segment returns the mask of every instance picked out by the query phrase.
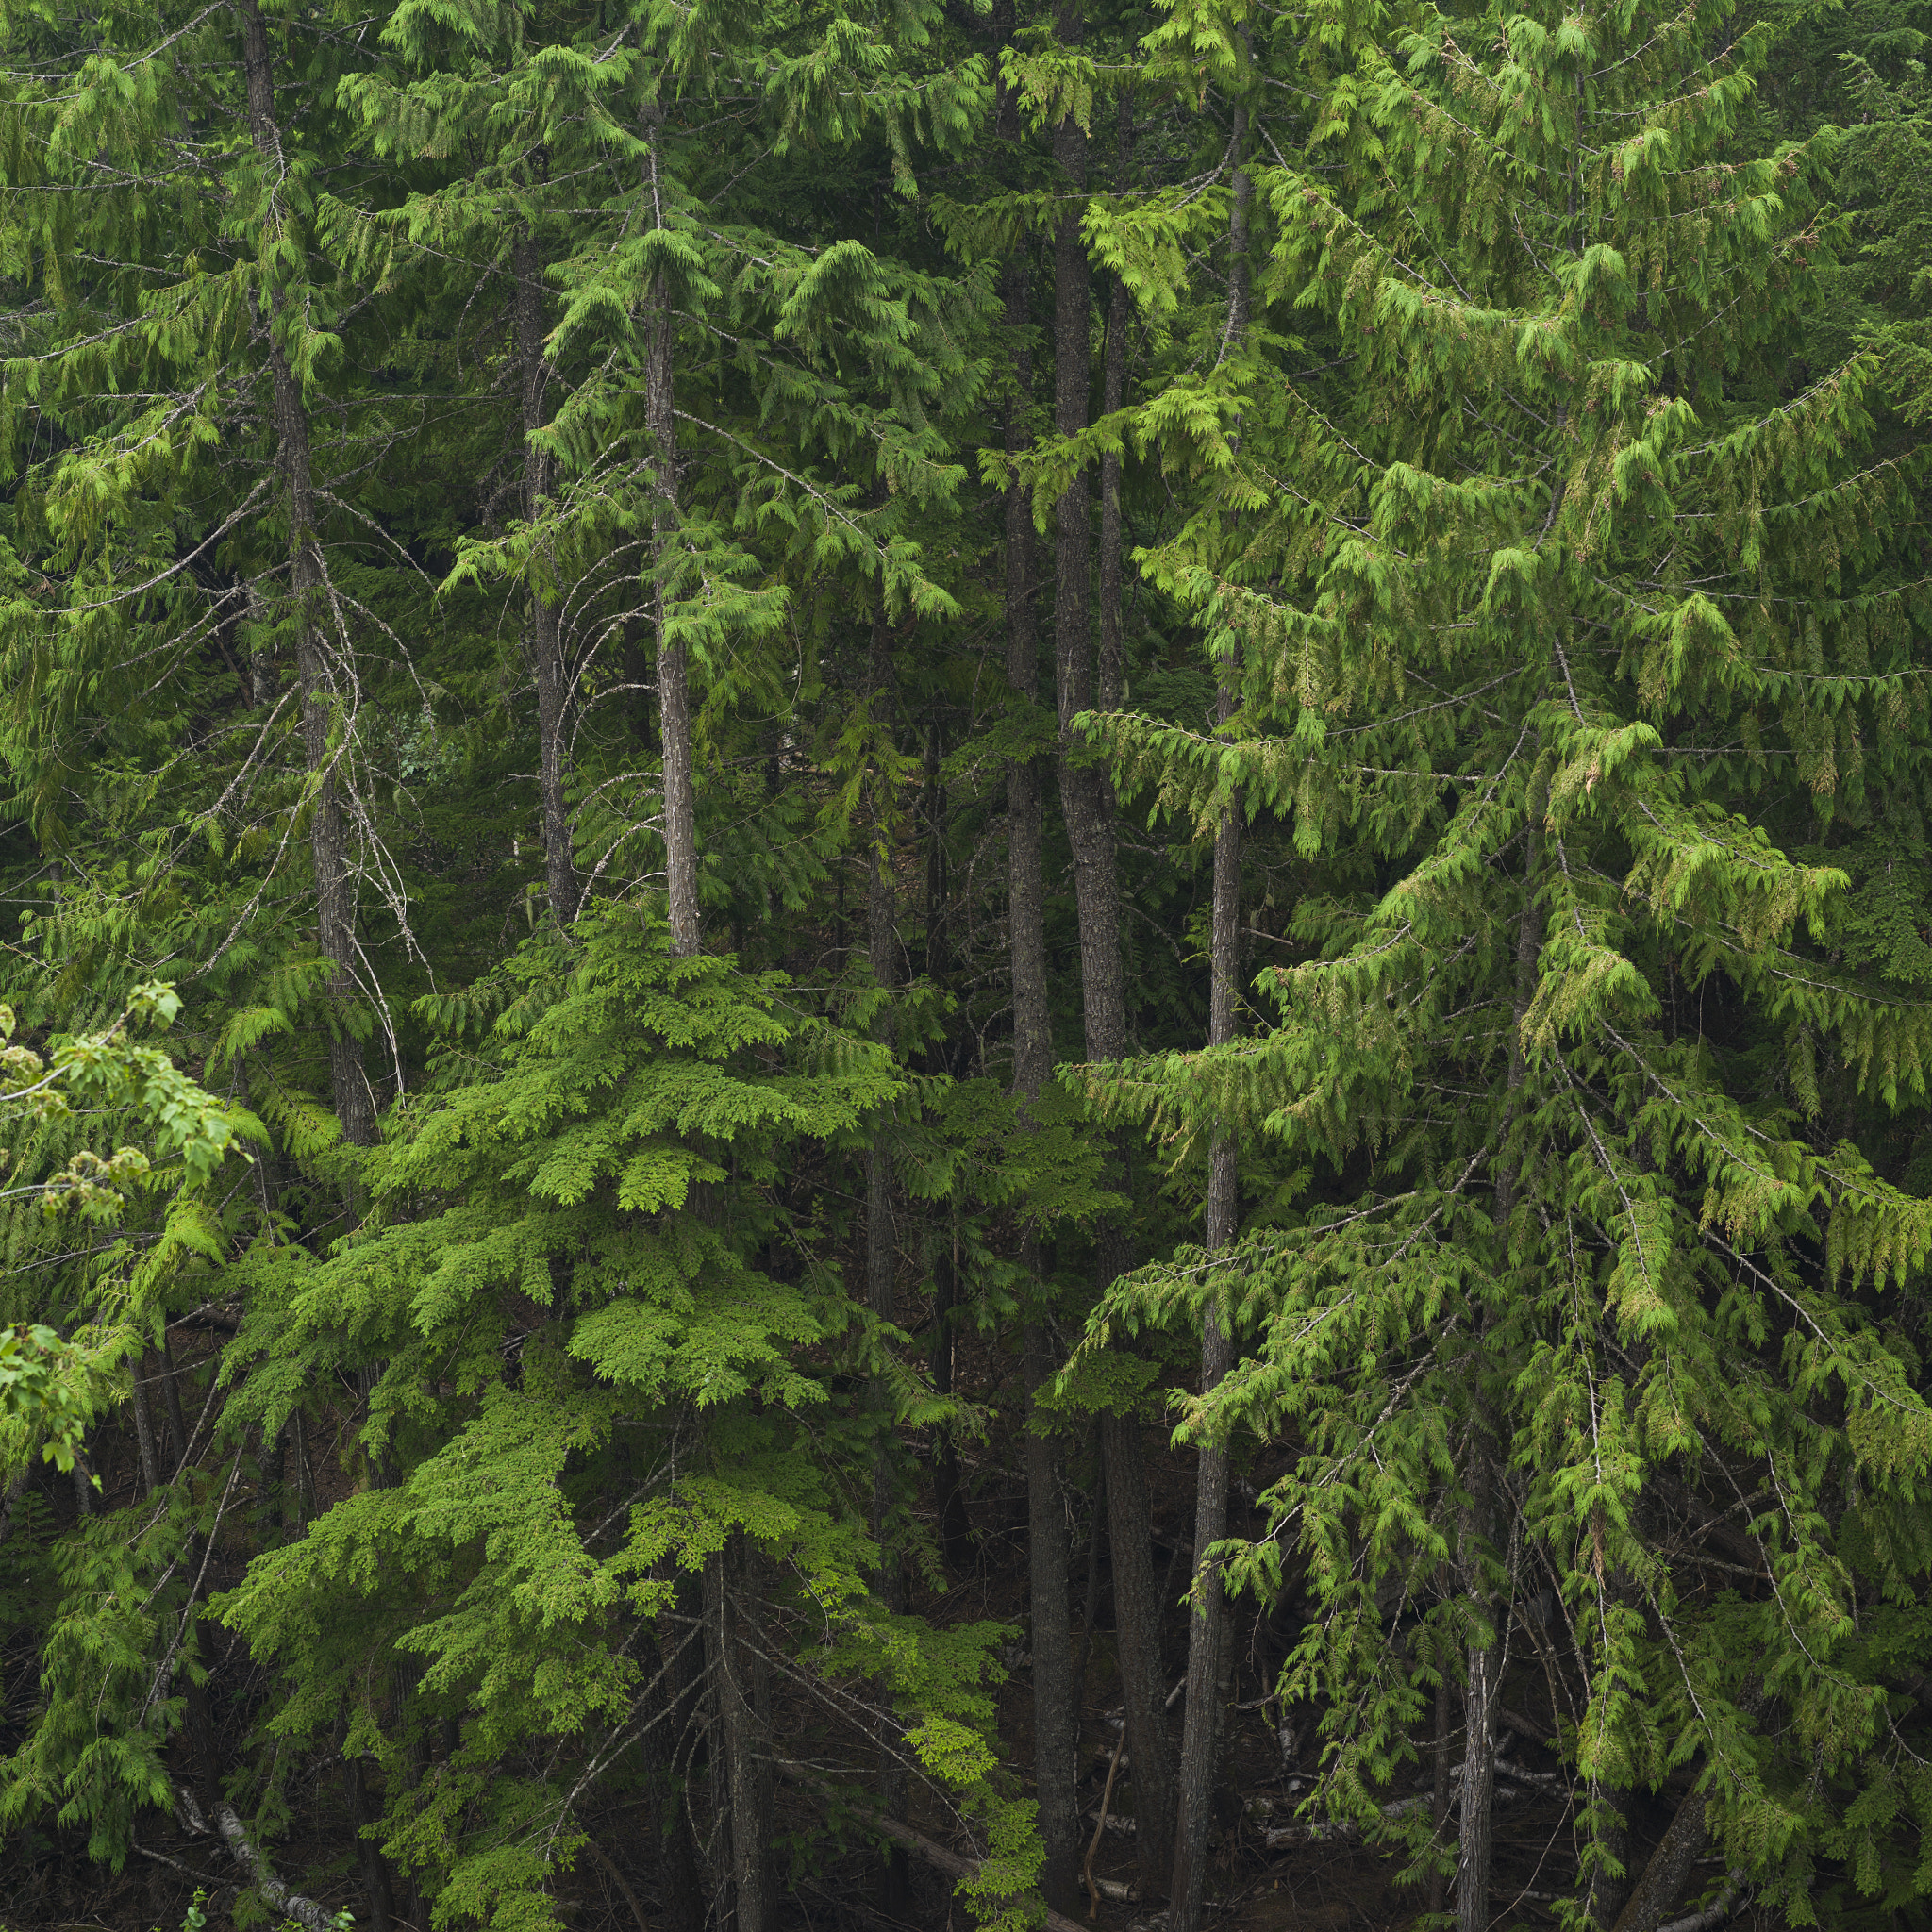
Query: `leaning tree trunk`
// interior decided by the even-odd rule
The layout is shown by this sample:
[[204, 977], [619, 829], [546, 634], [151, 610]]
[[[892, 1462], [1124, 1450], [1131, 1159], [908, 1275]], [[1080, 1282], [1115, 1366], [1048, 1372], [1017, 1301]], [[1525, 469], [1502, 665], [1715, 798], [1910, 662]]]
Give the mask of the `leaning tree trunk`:
[[[1042, 1428], [1024, 1431], [1034, 1719], [1034, 1766], [1040, 1826], [1046, 1856], [1040, 1884], [1050, 1906], [1070, 1908], [1075, 1900], [1079, 1827], [1074, 1784], [1077, 1732], [1072, 1688], [1072, 1638], [1069, 1601], [1070, 1541], [1055, 1442]], [[1052, 1070], [1044, 939], [1041, 771], [1039, 758], [1013, 758], [1008, 769], [1008, 917], [1013, 1038], [1013, 1089], [1024, 1111], [1031, 1108]], [[1005, 625], [1008, 685], [1028, 711], [1039, 699], [1038, 648], [1032, 601], [1033, 531], [1029, 505], [1016, 489], [1006, 500]], [[1014, 391], [1005, 425], [1006, 447], [1010, 455], [1025, 447], [1033, 370], [1024, 332], [1029, 323], [1030, 273], [1022, 250], [1008, 262], [1003, 277], [1005, 319], [1014, 340]], [[1043, 1306], [1028, 1317], [1024, 1335], [1024, 1373], [1034, 1401], [1058, 1366]], [[1015, 99], [1002, 87], [996, 121], [1001, 139], [1017, 145], [1021, 137]], [[1042, 1297], [1040, 1241], [1029, 1228], [1023, 1237], [1021, 1265]], [[1003, 25], [1010, 32], [1011, 8], [1005, 8]]]
[[[1208, 1441], [1199, 1449], [1194, 1535], [1195, 1563], [1174, 1863], [1168, 1932], [1198, 1932], [1204, 1903], [1208, 1848], [1222, 1729], [1219, 1686], [1227, 1619], [1220, 1570], [1208, 1552], [1225, 1533], [1228, 1460], [1225, 1446]], [[1233, 800], [1223, 815], [1214, 846], [1209, 1046], [1227, 1046], [1236, 1037], [1241, 809]], [[1229, 230], [1230, 302], [1225, 345], [1238, 351], [1246, 335], [1249, 291], [1247, 254], [1251, 178], [1244, 165], [1245, 107], [1236, 104], [1232, 142], [1235, 162]], [[1224, 1123], [1211, 1137], [1206, 1233], [1209, 1250], [1225, 1249], [1234, 1242], [1239, 1218], [1237, 1143]], [[1201, 1387], [1205, 1397], [1232, 1367], [1232, 1344], [1222, 1297], [1214, 1296], [1204, 1307]], [[1221, 667], [1216, 721], [1224, 731], [1237, 710], [1240, 660], [1233, 657]]]
[[[561, 651], [555, 586], [546, 582], [537, 556], [530, 562], [530, 620], [538, 708], [541, 837], [551, 916], [561, 925], [575, 917], [579, 889], [574, 853], [573, 828], [566, 795], [567, 679]], [[526, 225], [514, 242], [515, 333], [522, 389], [522, 424], [525, 440], [525, 517], [533, 527], [541, 516], [552, 484], [552, 461], [533, 441], [548, 422], [547, 388], [551, 373], [544, 353], [544, 300], [541, 254]], [[541, 546], [547, 562], [549, 546]]]
[[[345, 1143], [360, 1149], [374, 1142], [374, 1106], [359, 1045], [346, 1023], [355, 990], [355, 892], [337, 760], [330, 753], [329, 675], [322, 642], [324, 574], [317, 534], [308, 420], [302, 391], [277, 333], [286, 306], [279, 289], [271, 291], [269, 358], [278, 464], [290, 525], [291, 572], [302, 731], [307, 766], [317, 784], [310, 835], [321, 954], [330, 962], [329, 991], [336, 1008], [329, 1054], [332, 1095]], [[272, 182], [272, 208], [280, 206], [279, 181], [285, 170], [283, 142], [275, 108], [273, 71], [265, 26], [257, 0], [241, 0], [245, 83], [252, 140]]]
[[[645, 378], [645, 415], [652, 446], [652, 520], [650, 605], [655, 634], [662, 745], [662, 820], [666, 851], [668, 916], [673, 955], [683, 958], [698, 952], [701, 935], [697, 892], [694, 774], [687, 647], [672, 636], [663, 576], [675, 531], [679, 483], [675, 434], [674, 341], [675, 323], [668, 283], [661, 271], [652, 291]], [[665, 187], [660, 171], [662, 108], [654, 102], [644, 112], [648, 138], [644, 182], [656, 225], [661, 228]]]

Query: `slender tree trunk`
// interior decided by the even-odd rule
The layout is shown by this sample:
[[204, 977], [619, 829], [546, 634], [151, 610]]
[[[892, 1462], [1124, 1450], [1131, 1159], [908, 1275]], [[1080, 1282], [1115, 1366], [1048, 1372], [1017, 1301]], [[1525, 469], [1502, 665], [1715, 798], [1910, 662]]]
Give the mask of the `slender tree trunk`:
[[[1494, 1784], [1493, 1735], [1501, 1691], [1498, 1674], [1502, 1648], [1494, 1629], [1497, 1608], [1480, 1571], [1488, 1549], [1494, 1545], [1502, 1485], [1492, 1428], [1480, 1389], [1476, 1392], [1466, 1481], [1471, 1500], [1462, 1527], [1464, 1585], [1493, 1629], [1489, 1641], [1470, 1644], [1466, 1655], [1464, 1768], [1456, 1891], [1458, 1932], [1487, 1932]], [[1526, 1073], [1521, 1028], [1534, 994], [1542, 925], [1539, 902], [1541, 820], [1545, 811], [1546, 787], [1537, 786], [1530, 799], [1522, 908], [1519, 922], [1503, 1136], [1507, 1146]], [[1497, 1168], [1494, 1213], [1505, 1266], [1520, 1172], [1518, 1162], [1506, 1152]]]
[[[360, 1149], [374, 1142], [374, 1097], [365, 1075], [360, 1044], [347, 1024], [355, 990], [355, 880], [350, 867], [346, 821], [335, 758], [330, 752], [329, 674], [322, 641], [325, 580], [318, 541], [308, 414], [300, 388], [277, 334], [285, 306], [280, 291], [272, 291], [269, 358], [278, 463], [290, 525], [291, 567], [302, 730], [308, 769], [317, 782], [310, 834], [321, 953], [330, 961], [329, 992], [337, 1009], [331, 1027], [330, 1064], [332, 1096], [345, 1143]], [[275, 108], [270, 48], [258, 0], [238, 0], [243, 29], [243, 67], [252, 140], [271, 182], [272, 204], [278, 208], [285, 161]], [[351, 1213], [358, 1213], [352, 1181]]]
[[[1441, 1847], [1450, 1812], [1451, 1785], [1450, 1773], [1450, 1739], [1454, 1698], [1446, 1669], [1439, 1679], [1435, 1695], [1435, 1732], [1432, 1756], [1432, 1782], [1431, 1798], [1432, 1845]], [[1430, 1872], [1427, 1908], [1431, 1915], [1442, 1911], [1446, 1891], [1446, 1874], [1439, 1869]]]
[[1112, 1574], [1115, 1631], [1135, 1800], [1135, 1846], [1143, 1891], [1157, 1897], [1168, 1884], [1172, 1866], [1174, 1800], [1160, 1634], [1163, 1590], [1153, 1562], [1144, 1446], [1140, 1424], [1131, 1418], [1105, 1413], [1101, 1420]]
[[756, 1565], [741, 1532], [735, 1532], [724, 1552], [710, 1560], [706, 1573], [708, 1619], [711, 1624], [725, 1791], [729, 1811], [730, 1932], [767, 1932], [775, 1924], [769, 1857], [773, 1830], [773, 1781], [769, 1746], [770, 1699], [768, 1676], [756, 1619]]
[[[1115, 452], [1102, 458], [1099, 581], [1099, 706], [1104, 712], [1121, 709], [1125, 698], [1125, 664], [1123, 603], [1123, 529], [1120, 495], [1122, 458]], [[1117, 274], [1109, 276], [1109, 298], [1103, 380], [1103, 412], [1109, 416], [1123, 408], [1131, 302], [1124, 279]], [[1119, 98], [1115, 187], [1118, 193], [1126, 188], [1132, 136], [1132, 94], [1123, 86]]]
[[[1187, 1699], [1178, 1785], [1179, 1807], [1170, 1894], [1169, 1932], [1199, 1932], [1222, 1724], [1217, 1690], [1225, 1634], [1225, 1606], [1219, 1565], [1207, 1553], [1225, 1534], [1228, 1460], [1224, 1447], [1208, 1442], [1198, 1453], [1194, 1540], [1196, 1567], [1191, 1596]], [[1237, 1034], [1241, 809], [1236, 802], [1223, 815], [1214, 846], [1209, 1046], [1231, 1045]], [[1225, 341], [1237, 349], [1244, 339], [1248, 321], [1247, 251], [1251, 178], [1243, 163], [1246, 109], [1236, 104], [1232, 140], [1235, 161], [1229, 228], [1230, 305]], [[1210, 1145], [1206, 1236], [1211, 1251], [1232, 1246], [1239, 1224], [1237, 1144], [1224, 1127], [1213, 1135]], [[1216, 1387], [1233, 1364], [1232, 1343], [1223, 1307], [1211, 1299], [1203, 1311], [1202, 1394]], [[1238, 708], [1239, 659], [1231, 659], [1220, 669], [1216, 721], [1224, 731]]]
[[[891, 861], [893, 833], [891, 805], [875, 767], [872, 786], [868, 891], [868, 949], [874, 980], [889, 991], [899, 983], [896, 896]], [[893, 1211], [894, 1166], [888, 1126], [876, 1133], [869, 1152], [867, 1208], [867, 1291], [869, 1310], [879, 1322], [891, 1322], [896, 1309], [896, 1239]], [[874, 1376], [868, 1395], [874, 1422], [872, 1530], [880, 1554], [879, 1592], [888, 1608], [898, 1614], [906, 1608], [903, 1570], [891, 1519], [893, 1422], [889, 1386], [883, 1376]], [[873, 622], [870, 657], [870, 688], [875, 724], [884, 736], [891, 737], [894, 707], [891, 630], [882, 609]], [[882, 1814], [903, 1824], [906, 1815], [907, 1781], [888, 1712], [880, 1743], [880, 1795]], [[896, 1843], [887, 1853], [881, 1896], [882, 1907], [890, 1917], [904, 1917], [909, 1899], [908, 1853]], [[883, 1038], [891, 1045], [892, 1030], [890, 1017], [883, 1024]], [[890, 1686], [878, 1686], [882, 1703], [890, 1699]]]
[[[539, 724], [541, 829], [550, 910], [560, 925], [575, 916], [579, 888], [574, 856], [573, 827], [566, 796], [567, 680], [561, 652], [556, 591], [533, 562], [530, 582], [530, 615]], [[534, 525], [552, 487], [552, 462], [530, 440], [548, 424], [548, 366], [544, 356], [545, 308], [541, 252], [526, 225], [514, 242], [515, 332], [522, 388], [522, 424], [525, 439], [525, 517]]]
[[160, 1485], [159, 1461], [146, 1390], [147, 1364], [151, 1357], [151, 1352], [135, 1363], [131, 1379], [131, 1403], [143, 1492], [150, 1493]]
[[391, 1932], [393, 1917], [393, 1897], [387, 1863], [375, 1840], [363, 1832], [375, 1822], [375, 1805], [367, 1788], [363, 1757], [350, 1757], [348, 1769], [351, 1814], [357, 1836], [357, 1849], [365, 1897], [368, 1903], [370, 1932]]
[[[1085, 1046], [1090, 1060], [1117, 1060], [1127, 1047], [1110, 786], [1090, 758], [1074, 721], [1091, 702], [1090, 490], [1084, 470], [1072, 478], [1056, 505], [1055, 644], [1060, 795], [1073, 853], [1081, 960]], [[1173, 1820], [1159, 1642], [1159, 1591], [1153, 1578], [1146, 1485], [1140, 1429], [1131, 1422], [1110, 1417], [1103, 1424], [1119, 1644], [1136, 1794], [1136, 1842], [1144, 1890], [1157, 1895], [1168, 1881]], [[1090, 395], [1090, 272], [1081, 226], [1088, 137], [1070, 114], [1054, 130], [1054, 151], [1062, 200], [1055, 235], [1055, 423], [1060, 436], [1074, 436], [1088, 425]], [[1104, 1287], [1129, 1263], [1122, 1230], [1105, 1225], [1098, 1233], [1098, 1271]], [[1055, 25], [1061, 44], [1074, 45], [1083, 38], [1080, 0], [1061, 0]]]
[[643, 1697], [645, 1723], [641, 1742], [646, 1825], [658, 1867], [659, 1905], [663, 1932], [703, 1932], [705, 1914], [701, 1876], [685, 1807], [678, 1792], [675, 1767], [684, 1699], [675, 1694], [681, 1676], [667, 1657], [647, 1686]]
[[[1074, 1785], [1077, 1730], [1071, 1694], [1070, 1544], [1055, 1443], [1048, 1434], [1029, 1427], [1024, 1438], [1028, 1500], [1029, 1601], [1032, 1627], [1035, 1781], [1045, 1858], [1041, 1889], [1052, 1907], [1071, 1908], [1075, 1901], [1079, 1847]], [[1041, 762], [1018, 758], [1008, 770], [1008, 917], [1013, 1037], [1013, 1091], [1024, 1111], [1036, 1101], [1052, 1068], [1045, 958]], [[1030, 505], [1016, 489], [1006, 501], [1005, 621], [1008, 684], [1029, 709], [1039, 699], [1038, 648], [1032, 600], [1034, 548]], [[1026, 447], [1033, 367], [1025, 332], [1030, 323], [1030, 270], [1024, 248], [1009, 260], [1003, 275], [1005, 320], [1014, 341], [1014, 392], [1005, 425], [1006, 448], [1013, 454]], [[1024, 1372], [1034, 1401], [1058, 1366], [1043, 1307], [1035, 1309], [1024, 1331]], [[995, 120], [1001, 139], [1017, 145], [1022, 136], [1014, 97], [1002, 87]], [[1041, 1259], [1038, 1239], [1029, 1228], [1023, 1237], [1021, 1261], [1024, 1274], [1039, 1285]], [[1012, 31], [1011, 8], [1002, 7], [1002, 39]]]
[[[675, 412], [674, 320], [668, 285], [660, 273], [651, 297], [652, 317], [645, 374], [645, 414], [653, 449], [653, 578], [648, 591], [656, 638], [662, 747], [663, 830], [667, 857], [668, 915], [674, 957], [691, 957], [699, 950], [701, 934], [697, 893], [694, 774], [687, 647], [671, 636], [662, 574], [675, 531], [679, 483]], [[663, 185], [659, 172], [662, 108], [655, 102], [644, 111], [649, 143], [644, 182], [655, 226], [663, 226]]]

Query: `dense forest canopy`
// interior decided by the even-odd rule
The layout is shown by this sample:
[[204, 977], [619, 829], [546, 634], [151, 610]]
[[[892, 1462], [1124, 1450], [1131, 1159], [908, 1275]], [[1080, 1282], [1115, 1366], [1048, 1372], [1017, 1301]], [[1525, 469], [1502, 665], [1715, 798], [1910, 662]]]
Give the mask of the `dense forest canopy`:
[[1924, 1], [1260, 1], [732, 0], [43, 0], [5, 8], [0, 115], [0, 1923], [575, 1932], [921, 1926], [1885, 1928], [1932, 1923], [1932, 547], [1920, 508], [1932, 425], [1932, 110]]

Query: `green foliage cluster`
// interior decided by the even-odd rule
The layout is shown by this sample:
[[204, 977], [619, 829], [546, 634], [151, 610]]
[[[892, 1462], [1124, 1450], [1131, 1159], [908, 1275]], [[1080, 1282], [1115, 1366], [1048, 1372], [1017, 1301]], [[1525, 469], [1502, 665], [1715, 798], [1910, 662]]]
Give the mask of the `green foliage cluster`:
[[[1136, 1673], [1128, 1535], [1148, 1566], [1147, 1434], [1163, 1510], [1225, 1451], [1256, 1507], [1196, 1533], [1274, 1636], [1196, 1688], [1312, 1738], [1291, 1802], [1389, 1856], [1417, 1916], [1442, 1924], [1495, 1772], [1487, 1684], [1536, 1704], [1555, 1831], [1541, 1899], [1568, 1925], [1657, 1932], [1641, 1876], [1667, 1802], [1716, 1842], [1724, 1893], [1798, 1924], [1918, 1924], [1927, 1892], [1932, 1434], [1922, 1284], [1932, 1255], [1932, 748], [1923, 473], [1932, 389], [1924, 8], [1317, 1], [1291, 15], [1222, 0], [1132, 8], [544, 0], [47, 4], [0, 13], [0, 1444], [5, 1456], [0, 1848], [23, 1889], [196, 1840], [278, 1918], [553, 1932], [608, 1875], [641, 1921], [762, 1932], [858, 1844], [903, 1920], [908, 1841], [985, 1926], [1022, 1929], [1069, 1874], [1038, 1824], [1070, 1777], [1013, 1713]], [[1045, 1654], [1072, 1609], [1028, 1600], [1069, 1522], [1087, 1549], [1078, 1660]], [[1155, 1702], [1201, 1593], [1153, 1602]], [[1124, 1056], [1089, 1055], [1109, 956], [1121, 961]], [[1238, 1231], [1202, 1239], [1217, 1154], [1232, 1148]], [[1045, 788], [1036, 905], [1024, 882], [1026, 784]], [[1060, 1077], [1034, 1095], [1017, 1060], [1037, 1023]], [[1448, 1741], [1458, 1699], [1473, 1743], [1452, 1804]]]

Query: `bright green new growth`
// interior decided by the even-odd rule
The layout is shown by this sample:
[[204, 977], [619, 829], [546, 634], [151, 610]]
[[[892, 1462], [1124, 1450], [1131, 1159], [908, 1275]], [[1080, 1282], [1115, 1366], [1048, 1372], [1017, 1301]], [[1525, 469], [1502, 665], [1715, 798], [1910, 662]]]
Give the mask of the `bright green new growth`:
[[[1248, 1342], [1233, 1374], [1182, 1409], [1184, 1435], [1296, 1444], [1268, 1540], [1231, 1547], [1234, 1576], [1268, 1595], [1296, 1568], [1314, 1606], [1282, 1693], [1323, 1704], [1325, 1806], [1407, 1842], [1418, 1870], [1437, 1863], [1425, 1807], [1385, 1807], [1440, 1678], [1500, 1645], [1574, 1656], [1557, 1737], [1586, 1794], [1592, 1865], [1615, 1877], [1619, 1796], [1691, 1763], [1726, 1858], [1798, 1923], [1816, 1923], [1819, 1847], [1851, 1859], [1859, 1893], [1890, 1905], [1910, 1894], [1926, 1785], [1873, 1678], [1861, 1591], [1914, 1606], [1931, 1429], [1895, 1292], [1932, 1249], [1932, 1205], [1884, 1182], [1830, 1121], [1861, 1098], [1888, 1110], [1924, 1102], [1932, 1024], [1866, 848], [1916, 773], [1924, 590], [1905, 582], [1912, 465], [1862, 459], [1875, 364], [1860, 357], [1782, 402], [1771, 378], [1830, 239], [1821, 202], [1827, 138], [1740, 158], [1768, 31], [1731, 28], [1724, 6], [1576, 12], [1319, 16], [1318, 42], [1344, 52], [1300, 168], [1256, 170], [1274, 225], [1260, 288], [1272, 311], [1333, 349], [1297, 356], [1266, 336], [1191, 419], [1165, 398], [1137, 412], [1133, 433], [1207, 461], [1210, 500], [1146, 568], [1196, 610], [1243, 693], [1231, 742], [1127, 716], [1095, 720], [1126, 788], [1202, 831], [1233, 797], [1285, 821], [1314, 880], [1289, 930], [1309, 958], [1254, 982], [1269, 1022], [1234, 1047], [1091, 1071], [1094, 1099], [1191, 1153], [1232, 1127], [1257, 1169], [1301, 1172], [1302, 1198], [1222, 1257], [1188, 1250], [1119, 1284], [1086, 1343], [1224, 1304]], [[1658, 1541], [1688, 1497], [1752, 1540], [1768, 1590], [1741, 1598], [1707, 1556]], [[1881, 1618], [1890, 1644], [1925, 1642], [1916, 1607]], [[1341, 378], [1291, 374], [1335, 355]]]

